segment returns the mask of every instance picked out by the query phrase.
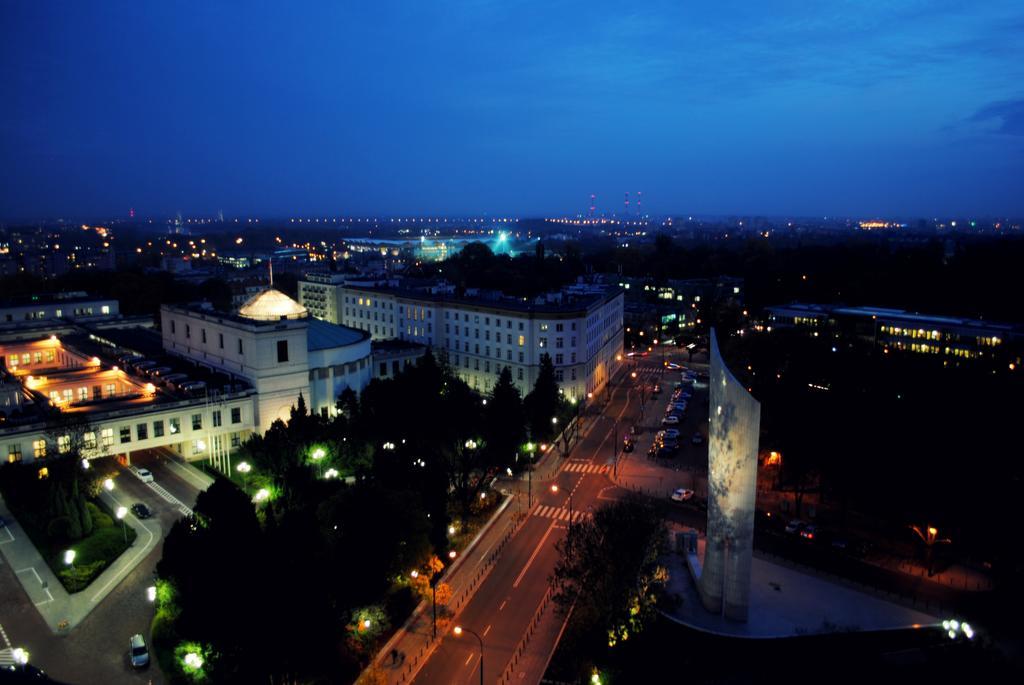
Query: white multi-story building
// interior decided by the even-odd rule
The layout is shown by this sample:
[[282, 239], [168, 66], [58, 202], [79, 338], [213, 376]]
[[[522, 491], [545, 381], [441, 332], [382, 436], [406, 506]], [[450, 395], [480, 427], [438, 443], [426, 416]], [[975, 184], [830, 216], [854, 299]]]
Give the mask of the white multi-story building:
[[299, 281], [298, 286], [299, 301], [309, 312], [312, 316], [325, 321], [336, 323], [340, 321], [336, 286], [343, 284], [345, 280], [344, 274], [325, 272], [310, 272], [305, 275], [305, 280]]
[[431, 346], [437, 355], [444, 355], [467, 383], [481, 391], [490, 390], [504, 366], [510, 368], [513, 380], [524, 395], [533, 388], [543, 354], [550, 354], [562, 391], [571, 398], [581, 398], [602, 388], [621, 363], [623, 343], [623, 292], [617, 287], [576, 286], [532, 300], [474, 293], [458, 296], [450, 286], [402, 287], [397, 280], [376, 284], [350, 282], [333, 285], [338, 311], [337, 322], [366, 332], [375, 340], [399, 339]]
[[257, 392], [255, 425], [265, 431], [275, 419], [286, 419], [302, 393], [311, 412], [330, 415], [339, 394], [348, 386], [359, 393], [372, 377], [370, 335], [362, 331], [309, 317], [307, 309], [279, 291], [271, 288], [253, 297], [234, 314], [219, 312], [204, 307], [163, 305], [160, 309], [163, 346], [167, 352], [251, 383]]

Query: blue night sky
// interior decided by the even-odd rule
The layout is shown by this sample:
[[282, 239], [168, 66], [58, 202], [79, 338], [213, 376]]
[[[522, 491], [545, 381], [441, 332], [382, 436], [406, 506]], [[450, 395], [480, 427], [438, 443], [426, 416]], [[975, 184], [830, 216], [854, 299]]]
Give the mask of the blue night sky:
[[0, 218], [123, 216], [134, 206], [140, 216], [201, 215], [282, 216], [460, 214], [533, 215], [584, 212], [593, 191], [601, 211], [619, 211], [625, 192], [643, 191], [645, 209], [655, 213], [798, 215], [1024, 215], [1024, 5], [1020, 0], [958, 2], [916, 0], [639, 2], [474, 0], [463, 2], [69, 2], [0, 1]]

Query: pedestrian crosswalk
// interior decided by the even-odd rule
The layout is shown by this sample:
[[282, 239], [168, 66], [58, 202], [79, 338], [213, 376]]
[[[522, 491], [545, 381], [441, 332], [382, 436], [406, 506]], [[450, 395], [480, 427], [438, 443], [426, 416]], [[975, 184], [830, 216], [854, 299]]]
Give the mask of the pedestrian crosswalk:
[[15, 662], [13, 655], [13, 649], [9, 647], [0, 649], [0, 667], [4, 667], [9, 666], [14, 664]]
[[[535, 516], [569, 522], [569, 510], [564, 507], [557, 507], [545, 505], [537, 505], [531, 513]], [[574, 510], [572, 517], [574, 524], [592, 517], [589, 512]]]
[[161, 497], [173, 505], [177, 505], [179, 512], [186, 516], [190, 516], [194, 513], [190, 508], [186, 506], [176, 498], [167, 490], [155, 482], [152, 482], [147, 485], [156, 492]]
[[602, 474], [608, 472], [610, 466], [590, 463], [571, 462], [566, 465], [564, 470], [568, 472]]

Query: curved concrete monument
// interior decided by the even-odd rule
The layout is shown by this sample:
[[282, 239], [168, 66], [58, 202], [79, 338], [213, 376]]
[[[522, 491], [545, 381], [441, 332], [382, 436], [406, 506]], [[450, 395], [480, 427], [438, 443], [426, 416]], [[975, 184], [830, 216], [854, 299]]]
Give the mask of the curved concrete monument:
[[735, 378], [722, 360], [714, 330], [712, 329], [710, 351], [710, 413], [708, 471], [708, 517], [705, 555], [698, 584], [701, 601], [707, 610], [733, 620], [746, 621], [748, 613], [759, 440], [760, 405]]

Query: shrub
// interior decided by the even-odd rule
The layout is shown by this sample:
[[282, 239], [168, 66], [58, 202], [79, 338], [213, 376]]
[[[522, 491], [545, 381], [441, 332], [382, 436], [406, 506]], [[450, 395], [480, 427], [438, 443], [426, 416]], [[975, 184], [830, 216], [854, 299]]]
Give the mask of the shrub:
[[58, 576], [62, 583], [69, 593], [79, 592], [87, 587], [94, 577], [100, 574], [107, 563], [105, 560], [99, 560], [89, 563], [77, 564], [73, 566], [62, 569], [58, 572]]
[[95, 529], [107, 528], [113, 526], [113, 521], [112, 517], [103, 511], [93, 502], [86, 502], [86, 508], [91, 516], [94, 528]]

